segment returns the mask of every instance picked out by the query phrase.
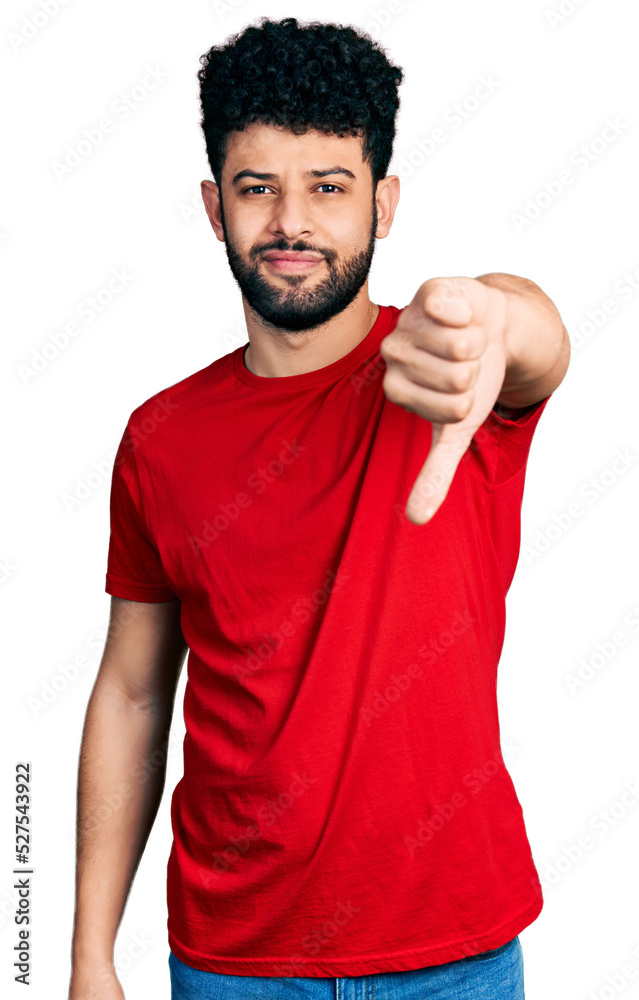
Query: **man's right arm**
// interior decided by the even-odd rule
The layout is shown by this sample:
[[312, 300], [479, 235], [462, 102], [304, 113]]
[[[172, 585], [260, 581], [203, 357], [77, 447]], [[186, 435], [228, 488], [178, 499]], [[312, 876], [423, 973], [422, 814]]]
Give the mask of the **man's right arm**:
[[187, 647], [180, 628], [180, 600], [146, 603], [112, 597], [108, 634], [98, 674], [87, 707], [79, 759], [78, 788], [76, 890], [69, 1000], [121, 1000], [124, 995], [114, 969], [114, 943], [128, 895], [159, 806], [166, 776], [166, 753], [176, 690]]

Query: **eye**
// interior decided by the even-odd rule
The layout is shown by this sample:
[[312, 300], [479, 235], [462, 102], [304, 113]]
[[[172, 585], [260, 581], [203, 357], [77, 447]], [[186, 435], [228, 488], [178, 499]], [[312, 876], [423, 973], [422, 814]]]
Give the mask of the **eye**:
[[247, 193], [255, 191], [260, 190], [264, 191], [269, 190], [266, 185], [254, 185], [254, 186], [244, 189], [243, 193]]
[[325, 188], [329, 187], [334, 189], [334, 191], [332, 192], [326, 192], [329, 193], [336, 193], [340, 191], [341, 190], [337, 185], [329, 183], [327, 183], [320, 185], [321, 188]]

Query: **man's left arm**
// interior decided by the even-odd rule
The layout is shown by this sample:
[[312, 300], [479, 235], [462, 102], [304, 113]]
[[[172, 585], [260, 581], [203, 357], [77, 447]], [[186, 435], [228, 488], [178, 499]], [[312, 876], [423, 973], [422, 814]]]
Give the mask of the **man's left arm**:
[[488, 273], [475, 279], [486, 285], [500, 290], [506, 296], [506, 325], [505, 329], [506, 369], [503, 384], [494, 408], [504, 416], [516, 416], [519, 409], [528, 407], [551, 394], [563, 380], [570, 362], [571, 348], [568, 333], [552, 300], [532, 280], [505, 273]]

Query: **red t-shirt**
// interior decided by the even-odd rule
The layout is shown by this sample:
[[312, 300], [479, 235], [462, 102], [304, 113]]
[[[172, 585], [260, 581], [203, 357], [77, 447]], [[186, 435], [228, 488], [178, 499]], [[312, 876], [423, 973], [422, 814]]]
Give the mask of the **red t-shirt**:
[[332, 977], [410, 970], [455, 960], [505, 944], [538, 917], [544, 903], [518, 799], [501, 753], [495, 680], [505, 630], [505, 599], [519, 555], [521, 502], [529, 445], [548, 396], [511, 421], [491, 411], [458, 467], [447, 497], [429, 524], [414, 526], [404, 515], [406, 501], [431, 444], [431, 423], [386, 399], [378, 344], [396, 323], [401, 310], [384, 305], [368, 335], [343, 358], [319, 370], [286, 377], [259, 377], [245, 368], [244, 345], [145, 401], [129, 417], [114, 466], [106, 592], [133, 601], [181, 600], [181, 625], [188, 648], [183, 776], [174, 789], [171, 806], [173, 843], [168, 863], [168, 938], [176, 957], [199, 970], [242, 975]]

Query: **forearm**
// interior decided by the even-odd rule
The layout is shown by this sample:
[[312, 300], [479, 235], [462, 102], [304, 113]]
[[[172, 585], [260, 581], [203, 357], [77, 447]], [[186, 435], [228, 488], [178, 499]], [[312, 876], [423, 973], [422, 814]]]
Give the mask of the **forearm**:
[[570, 341], [558, 310], [550, 298], [533, 282], [528, 279], [504, 273], [493, 273], [479, 276], [478, 280], [503, 292], [507, 301], [505, 341], [507, 358], [505, 377], [499, 401], [507, 406], [524, 406], [543, 398], [553, 392], [565, 375], [570, 357]]
[[88, 705], [81, 747], [78, 778], [77, 856], [75, 913], [72, 953], [73, 966], [112, 962], [115, 938], [130, 888], [160, 804], [166, 773], [166, 755], [163, 749], [170, 725], [170, 710], [138, 706], [112, 685], [98, 680]]

